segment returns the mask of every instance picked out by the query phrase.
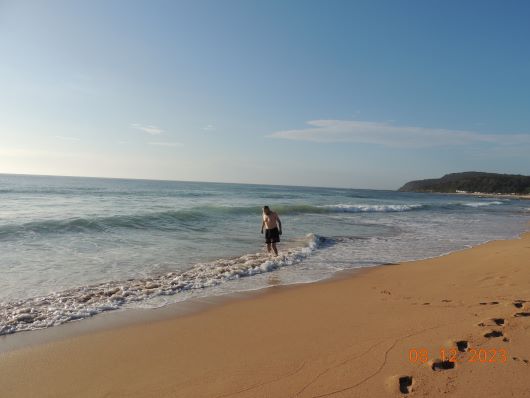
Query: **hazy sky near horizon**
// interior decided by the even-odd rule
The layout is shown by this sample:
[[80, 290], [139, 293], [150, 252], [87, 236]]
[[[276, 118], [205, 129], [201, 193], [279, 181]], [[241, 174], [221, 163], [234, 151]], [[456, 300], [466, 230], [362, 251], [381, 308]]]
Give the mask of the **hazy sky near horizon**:
[[216, 1], [18, 1], [0, 0], [0, 173], [23, 173], [281, 184], [393, 189], [412, 179], [435, 177], [455, 171], [483, 171], [530, 174], [530, 1], [379, 1], [275, 1], [232, 0]]

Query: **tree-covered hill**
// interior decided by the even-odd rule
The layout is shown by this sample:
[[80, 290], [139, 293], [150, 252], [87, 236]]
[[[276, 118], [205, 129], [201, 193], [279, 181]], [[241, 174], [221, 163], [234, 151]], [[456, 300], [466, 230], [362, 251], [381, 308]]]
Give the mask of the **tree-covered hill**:
[[402, 186], [398, 191], [411, 192], [434, 192], [453, 193], [460, 191], [489, 193], [516, 194], [530, 194], [530, 176], [503, 174], [479, 172], [463, 172], [461, 173], [454, 173], [445, 175], [441, 178], [437, 179], [430, 179], [411, 181]]

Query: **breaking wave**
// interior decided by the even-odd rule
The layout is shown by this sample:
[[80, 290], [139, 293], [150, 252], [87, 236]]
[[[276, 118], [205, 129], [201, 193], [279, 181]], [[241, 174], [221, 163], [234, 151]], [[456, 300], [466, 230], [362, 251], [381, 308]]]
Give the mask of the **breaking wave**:
[[486, 202], [471, 202], [462, 204], [465, 206], [474, 207], [480, 207], [496, 205], [500, 205], [504, 204], [503, 202], [499, 201], [490, 201]]
[[280, 256], [274, 258], [264, 253], [249, 254], [238, 257], [197, 264], [188, 270], [181, 272], [172, 272], [154, 277], [110, 282], [70, 289], [45, 296], [5, 303], [0, 303], [0, 335], [55, 326], [71, 321], [82, 319], [104, 312], [118, 309], [128, 304], [140, 302], [159, 296], [168, 296], [195, 289], [202, 289], [220, 284], [226, 281], [269, 272], [301, 262], [320, 247], [331, 241], [323, 237], [311, 234], [306, 237], [304, 246], [290, 249]]
[[[195, 227], [198, 222], [212, 222], [216, 219], [221, 220], [228, 215], [249, 216], [259, 217], [262, 208], [258, 206], [200, 206], [186, 209], [135, 214], [128, 214], [108, 216], [82, 217], [34, 221], [20, 224], [13, 223], [0, 226], [0, 239], [8, 239], [29, 234], [67, 233], [84, 232], [102, 232], [117, 229], [143, 229], [178, 230]], [[338, 204], [317, 206], [300, 204], [274, 206], [274, 210], [283, 215], [330, 213], [368, 213], [403, 212], [419, 210], [426, 210], [438, 208], [442, 209], [466, 206], [476, 208], [494, 205], [503, 205], [500, 201], [452, 203], [438, 205], [414, 204]]]
[[338, 204], [336, 205], [327, 205], [320, 207], [323, 208], [331, 210], [329, 211], [346, 212], [350, 212], [354, 213], [361, 212], [401, 212], [414, 210], [424, 208], [427, 206], [420, 204], [411, 204], [407, 205], [403, 204], [375, 205], [371, 205], [357, 204], [353, 205], [343, 204]]

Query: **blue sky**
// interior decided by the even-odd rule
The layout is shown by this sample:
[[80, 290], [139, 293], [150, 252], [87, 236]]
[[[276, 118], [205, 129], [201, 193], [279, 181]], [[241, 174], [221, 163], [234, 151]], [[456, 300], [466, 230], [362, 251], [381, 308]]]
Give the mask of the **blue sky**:
[[260, 183], [394, 189], [410, 179], [437, 177], [449, 172], [473, 170], [530, 174], [530, 3], [523, 1], [231, 1], [0, 1], [0, 172]]

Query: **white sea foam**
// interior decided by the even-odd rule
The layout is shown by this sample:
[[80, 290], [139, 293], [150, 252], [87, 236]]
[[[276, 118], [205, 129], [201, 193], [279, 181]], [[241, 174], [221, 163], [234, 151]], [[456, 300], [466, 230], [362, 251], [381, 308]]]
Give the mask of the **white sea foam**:
[[474, 207], [480, 207], [496, 205], [501, 205], [505, 204], [501, 201], [489, 201], [487, 202], [470, 202], [462, 204], [465, 206]]
[[306, 237], [304, 246], [291, 248], [278, 257], [271, 257], [264, 253], [249, 254], [234, 258], [217, 260], [212, 262], [196, 264], [189, 270], [182, 272], [171, 272], [156, 277], [123, 281], [116, 281], [71, 289], [41, 297], [0, 304], [0, 335], [21, 331], [45, 328], [88, 317], [107, 311], [119, 309], [127, 304], [144, 301], [159, 296], [173, 295], [183, 291], [214, 286], [226, 281], [273, 271], [286, 266], [297, 264], [309, 256], [325, 242], [325, 238], [311, 234]]
[[424, 206], [421, 204], [376, 204], [338, 204], [334, 205], [325, 205], [320, 207], [334, 211], [341, 212], [349, 212], [353, 213], [360, 212], [403, 212], [421, 208]]

